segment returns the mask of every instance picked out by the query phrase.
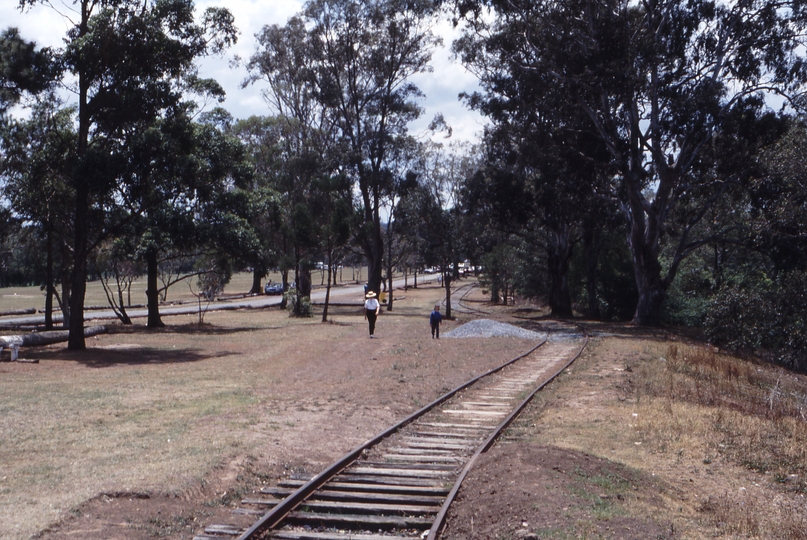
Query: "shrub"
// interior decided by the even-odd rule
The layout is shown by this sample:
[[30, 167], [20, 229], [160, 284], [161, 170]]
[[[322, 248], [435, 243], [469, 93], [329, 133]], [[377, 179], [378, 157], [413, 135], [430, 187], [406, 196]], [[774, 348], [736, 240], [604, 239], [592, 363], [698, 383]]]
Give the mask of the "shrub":
[[286, 301], [286, 308], [289, 312], [290, 316], [301, 317], [312, 317], [312, 305], [309, 297], [299, 296], [297, 288], [291, 288], [283, 294]]
[[798, 271], [780, 274], [776, 280], [768, 280], [755, 283], [732, 284], [721, 289], [712, 301], [711, 308], [705, 318], [705, 329], [710, 340], [715, 344], [737, 351], [767, 352], [778, 363], [798, 371], [807, 371], [807, 274]]

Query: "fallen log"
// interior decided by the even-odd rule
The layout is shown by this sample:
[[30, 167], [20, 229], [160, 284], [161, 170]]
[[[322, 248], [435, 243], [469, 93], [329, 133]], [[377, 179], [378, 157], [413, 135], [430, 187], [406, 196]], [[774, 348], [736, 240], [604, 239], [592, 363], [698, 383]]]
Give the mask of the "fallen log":
[[[47, 345], [62, 342], [68, 341], [69, 335], [69, 330], [59, 330], [55, 331], [47, 331], [24, 334], [20, 335], [0, 336], [0, 345], [10, 346], [13, 345], [27, 347]], [[84, 337], [90, 337], [107, 332], [106, 326], [93, 326], [84, 328]]]

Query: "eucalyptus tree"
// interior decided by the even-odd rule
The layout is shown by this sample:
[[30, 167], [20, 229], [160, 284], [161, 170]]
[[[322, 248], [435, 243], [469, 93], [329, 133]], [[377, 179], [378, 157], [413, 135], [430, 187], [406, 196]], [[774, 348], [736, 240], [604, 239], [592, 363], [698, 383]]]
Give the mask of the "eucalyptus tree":
[[[526, 293], [546, 295], [552, 314], [558, 317], [572, 317], [572, 303], [568, 275], [574, 249], [584, 237], [586, 226], [596, 216], [602, 218], [604, 205], [596, 196], [596, 189], [605, 179], [602, 156], [597, 156], [598, 148], [572, 118], [561, 119], [551, 113], [542, 113], [539, 105], [524, 107], [525, 96], [508, 96], [506, 105], [502, 103], [485, 135], [484, 167], [479, 174], [469, 178], [464, 190], [465, 203], [476, 212], [485, 215], [488, 222], [506, 235], [518, 237], [534, 254], [528, 258], [538, 262], [544, 271], [530, 275], [534, 281], [521, 290]], [[584, 145], [586, 152], [577, 150]]]
[[451, 285], [463, 248], [461, 244], [463, 221], [462, 201], [460, 191], [468, 177], [475, 173], [478, 164], [475, 147], [467, 144], [453, 143], [447, 147], [439, 143], [430, 142], [420, 144], [418, 148], [418, 162], [412, 165], [412, 169], [404, 184], [396, 213], [395, 226], [402, 230], [401, 235], [409, 238], [409, 242], [417, 252], [417, 261], [440, 269], [446, 296], [446, 317], [451, 317]]
[[699, 298], [705, 298], [708, 310], [702, 317], [703, 326], [710, 340], [723, 347], [759, 352], [777, 362], [802, 372], [807, 370], [807, 333], [804, 326], [807, 320], [807, 229], [804, 218], [807, 213], [807, 169], [804, 164], [804, 156], [807, 149], [807, 128], [802, 118], [789, 120], [787, 132], [780, 140], [754, 155], [759, 164], [758, 172], [747, 184], [742, 203], [731, 210], [738, 227], [744, 233], [732, 242], [727, 242], [712, 254], [704, 254], [703, 267], [711, 269], [714, 275], [707, 278], [708, 290], [694, 290]]
[[340, 258], [337, 254], [350, 242], [355, 226], [355, 214], [352, 203], [351, 181], [345, 174], [336, 173], [320, 175], [314, 180], [311, 201], [317, 222], [317, 234], [320, 243], [320, 247], [326, 258], [326, 265], [323, 270], [327, 272], [326, 295], [322, 315], [322, 322], [327, 322], [331, 288], [334, 283]]
[[763, 173], [752, 177], [749, 187], [750, 201], [751, 246], [764, 253], [772, 260], [772, 272], [800, 271], [807, 273], [807, 223], [804, 218], [807, 214], [807, 169], [803, 160], [807, 150], [807, 122], [802, 118], [791, 118], [787, 124], [787, 131], [781, 139], [764, 149], [759, 157], [763, 168]]
[[193, 231], [193, 185], [195, 170], [192, 154], [193, 140], [193, 126], [181, 107], [177, 107], [170, 115], [144, 119], [125, 131], [122, 141], [126, 148], [126, 165], [119, 170], [120, 180], [116, 193], [126, 226], [116, 226], [115, 236], [122, 237], [116, 242], [104, 242], [117, 249], [111, 249], [108, 259], [113, 267], [124, 262], [113, 256], [117, 253], [129, 257], [134, 261], [142, 261], [146, 273], [147, 328], [163, 327], [159, 311], [158, 265], [164, 253], [176, 245], [188, 247], [195, 245]]
[[52, 84], [58, 73], [58, 65], [55, 61], [52, 51], [48, 48], [37, 49], [35, 42], [29, 42], [22, 38], [17, 28], [10, 27], [0, 32], [0, 117], [2, 117], [10, 106], [17, 104], [24, 93], [36, 94], [45, 90]]
[[[177, 105], [181, 100], [183, 90], [200, 82], [195, 76], [195, 60], [204, 55], [222, 51], [237, 39], [232, 15], [224, 8], [207, 8], [197, 22], [192, 0], [73, 0], [75, 18], [64, 17], [69, 26], [60, 59], [72, 78], [65, 81], [75, 90], [78, 112], [78, 133], [75, 152], [77, 161], [70, 185], [74, 192], [73, 243], [74, 264], [70, 307], [68, 348], [84, 350], [83, 318], [88, 255], [110, 232], [109, 219], [115, 206], [115, 190], [125, 169], [125, 148], [121, 143], [127, 131]], [[52, 5], [48, 0], [19, 0], [21, 10], [37, 4]]]
[[451, 281], [459, 278], [459, 263], [465, 252], [463, 244], [466, 214], [464, 207], [466, 199], [462, 196], [462, 192], [470, 178], [474, 176], [482, 165], [479, 154], [480, 148], [469, 143], [456, 142], [445, 145], [438, 143], [427, 143], [424, 147], [424, 160], [421, 183], [434, 203], [434, 211], [441, 215], [433, 225], [442, 224], [429, 235], [431, 239], [426, 245], [433, 255], [438, 253], [438, 261], [426, 261], [440, 266], [446, 297], [446, 316], [451, 317], [450, 309]]
[[[235, 123], [232, 133], [245, 145], [248, 159], [253, 169], [252, 183], [247, 189], [250, 195], [252, 210], [250, 214], [253, 226], [258, 233], [262, 246], [250, 263], [253, 267], [253, 291], [271, 268], [278, 268], [281, 274], [283, 290], [287, 292], [290, 282], [289, 273], [296, 269], [294, 242], [290, 213], [292, 209], [290, 193], [287, 188], [285, 166], [289, 151], [287, 131], [289, 124], [285, 119], [275, 116], [253, 116]], [[281, 299], [281, 308], [286, 308], [286, 295]]]
[[[250, 255], [248, 262], [253, 274], [253, 282], [250, 293], [259, 295], [262, 291], [261, 281], [272, 268], [281, 266], [284, 243], [281, 212], [281, 204], [282, 194], [277, 191], [277, 178], [281, 164], [282, 151], [280, 147], [282, 136], [280, 123], [276, 117], [253, 116], [237, 121], [232, 127], [232, 134], [246, 146], [246, 157], [249, 161], [253, 170], [252, 180], [249, 186], [245, 186], [250, 198], [250, 221], [262, 246]], [[281, 270], [285, 276], [284, 284], [287, 280], [287, 268], [282, 266]]]
[[259, 229], [253, 221], [256, 210], [256, 203], [251, 191], [255, 181], [255, 170], [246, 145], [233, 133], [233, 120], [229, 113], [220, 108], [200, 116], [200, 121], [194, 123], [196, 144], [193, 155], [197, 164], [194, 187], [196, 198], [203, 207], [199, 221], [205, 227], [204, 242], [233, 266], [233, 270], [242, 270], [258, 257], [262, 248]]
[[[201, 122], [192, 121], [195, 105], [186, 103], [173, 109], [171, 113], [127, 132], [126, 142], [128, 161], [117, 197], [130, 216], [129, 228], [135, 234], [135, 256], [144, 262], [147, 280], [148, 328], [163, 327], [159, 311], [159, 302], [162, 290], [158, 285], [159, 265], [168, 257], [196, 257], [213, 252], [229, 255], [236, 264], [245, 262], [255, 250], [255, 233], [247, 221], [249, 206], [239, 188], [250, 181], [253, 172], [246, 160], [244, 147], [238, 139], [226, 132], [227, 122], [220, 124], [220, 111], [199, 115]], [[177, 276], [177, 280], [188, 279], [198, 271]]]
[[[0, 172], [4, 185], [3, 192], [10, 202], [13, 212], [27, 223], [44, 242], [45, 258], [45, 326], [51, 329], [53, 325], [53, 300], [56, 293], [54, 286], [57, 277], [62, 286], [61, 299], [70, 298], [70, 282], [68, 278], [68, 270], [71, 259], [70, 246], [66, 241], [72, 228], [70, 200], [74, 199], [70, 179], [75, 163], [75, 145], [77, 135], [74, 126], [75, 110], [71, 108], [59, 108], [55, 99], [51, 97], [36, 104], [32, 109], [30, 118], [9, 121], [0, 132], [4, 148], [4, 159], [0, 163]], [[60, 301], [66, 322], [67, 305]]]
[[415, 101], [423, 95], [411, 80], [414, 75], [431, 71], [430, 61], [433, 50], [442, 41], [434, 34], [433, 27], [436, 22], [435, 4], [429, 0], [313, 0], [307, 3], [303, 13], [309, 26], [316, 62], [317, 97], [332, 113], [333, 122], [345, 147], [344, 159], [356, 184], [364, 225], [361, 231], [360, 242], [368, 262], [368, 282], [371, 290], [379, 291], [382, 278], [384, 250], [382, 231], [381, 205], [386, 185], [391, 177], [389, 167], [390, 149], [406, 136], [408, 123], [419, 117], [422, 111]]
[[439, 268], [445, 293], [445, 317], [452, 318], [451, 289], [452, 274], [450, 267], [452, 263], [454, 246], [451, 235], [452, 227], [452, 218], [450, 209], [442, 207], [427, 184], [420, 184], [408, 194], [406, 203], [399, 213], [402, 224], [411, 228], [417, 235], [417, 247], [419, 251], [421, 260], [427, 265]]
[[[324, 105], [318, 95], [318, 54], [314, 36], [306, 27], [305, 20], [299, 16], [291, 18], [285, 26], [272, 25], [264, 27], [258, 36], [259, 48], [249, 61], [250, 76], [243, 84], [266, 84], [263, 96], [272, 113], [276, 131], [273, 156], [262, 156], [273, 161], [271, 184], [280, 195], [285, 218], [282, 224], [283, 238], [291, 244], [285, 251], [294, 260], [296, 292], [294, 313], [300, 315], [304, 299], [311, 296], [312, 255], [323, 249], [333, 255], [333, 250], [347, 240], [343, 233], [350, 220], [346, 218], [342, 202], [350, 192], [345, 186], [344, 165], [339, 157], [344, 147], [338, 139], [332, 110]], [[335, 262], [329, 257], [328, 265]]]
[[[461, 43], [461, 52], [468, 63], [492, 57], [474, 53], [474, 42], [486, 53], [495, 52], [503, 70], [536, 95], [566, 95], [566, 101], [585, 113], [592, 130], [608, 152], [616, 174], [609, 193], [619, 204], [628, 226], [627, 234], [639, 296], [633, 322], [646, 325], [660, 324], [664, 296], [685, 257], [707, 243], [719, 240], [723, 232], [712, 230], [711, 236], [695, 237], [694, 233], [708, 211], [736, 182], [735, 174], [698, 174], [699, 161], [730, 115], [738, 112], [752, 119], [765, 117], [765, 95], [778, 94], [799, 107], [807, 74], [804, 59], [805, 7], [800, 3], [755, 0], [730, 2], [672, 0], [640, 2], [625, 0], [495, 0], [462, 3], [473, 29]], [[675, 212], [686, 209], [683, 225], [673, 230], [668, 219]], [[495, 9], [495, 20], [482, 16], [482, 5]], [[663, 241], [674, 234], [674, 242]]]
[[385, 250], [385, 256], [383, 260], [385, 269], [385, 288], [387, 292], [386, 301], [388, 311], [393, 311], [394, 295], [393, 279], [395, 267], [402, 266], [412, 246], [415, 235], [407, 234], [408, 224], [404, 223], [398, 219], [399, 210], [402, 203], [417, 184], [418, 178], [418, 169], [421, 165], [423, 146], [409, 136], [401, 139], [390, 148], [387, 168], [388, 178], [384, 183], [384, 188], [381, 193], [381, 206], [386, 217], [386, 222], [382, 225]]
[[[35, 42], [27, 42], [20, 34], [18, 28], [10, 27], [0, 32], [0, 129], [7, 128], [16, 134], [11, 136], [16, 140], [5, 141], [0, 133], [0, 168], [4, 167], [4, 160], [15, 161], [20, 155], [20, 148], [9, 151], [17, 155], [7, 156], [7, 145], [18, 145], [21, 130], [26, 133], [24, 137], [33, 136], [34, 127], [6, 126], [8, 109], [19, 103], [24, 95], [37, 95], [48, 89], [53, 83], [59, 72], [59, 66], [49, 48], [37, 49]], [[0, 241], [19, 230], [14, 231], [20, 224], [12, 208], [0, 207]], [[49, 242], [46, 283], [46, 326], [52, 327], [52, 301], [53, 295], [51, 271], [53, 267], [51, 244]], [[26, 175], [20, 169], [18, 160], [14, 165], [8, 164], [11, 170], [17, 170], [10, 175]], [[12, 180], [0, 178], [0, 190], [4, 190], [6, 182]], [[15, 193], [17, 200], [26, 189], [18, 190], [11, 188]], [[49, 233], [46, 237], [51, 240]], [[18, 200], [14, 204], [22, 202]]]

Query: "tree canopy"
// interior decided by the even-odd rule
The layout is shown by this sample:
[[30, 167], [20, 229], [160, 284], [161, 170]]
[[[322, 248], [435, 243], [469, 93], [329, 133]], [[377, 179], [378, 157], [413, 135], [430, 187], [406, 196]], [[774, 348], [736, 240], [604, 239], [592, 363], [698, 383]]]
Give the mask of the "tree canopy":
[[9, 107], [17, 103], [24, 93], [36, 94], [45, 90], [52, 84], [58, 72], [58, 65], [52, 51], [48, 48], [36, 50], [36, 43], [26, 41], [21, 37], [18, 29], [11, 27], [0, 32], [0, 117], [4, 114]]
[[[284, 24], [263, 26], [243, 84], [261, 88], [266, 113], [237, 121], [226, 110], [200, 105], [224, 98], [219, 83], [198, 77], [198, 59], [224, 50], [237, 39], [232, 14], [220, 7], [197, 14], [192, 0], [76, 0], [63, 49], [39, 49], [12, 28], [0, 33], [0, 115], [2, 119], [2, 230], [5, 268], [30, 269], [68, 313], [72, 348], [83, 348], [83, 295], [88, 274], [101, 268], [146, 273], [150, 326], [160, 326], [158, 269], [177, 258], [189, 272], [203, 274], [207, 293], [218, 291], [233, 271], [251, 270], [254, 294], [271, 268], [279, 271], [293, 315], [309, 314], [313, 268], [328, 268], [328, 292], [337, 267], [349, 251], [369, 266], [368, 287], [378, 292], [399, 269], [440, 268], [447, 301], [462, 266], [484, 267], [483, 283], [494, 301], [510, 301], [520, 294], [545, 301], [554, 317], [631, 318], [638, 325], [685, 324], [701, 327], [716, 344], [772, 350], [780, 362], [804, 370], [804, 304], [798, 291], [807, 273], [807, 250], [803, 225], [807, 11], [801, 3], [754, 0], [727, 3], [710, 0], [458, 0], [452, 3], [423, 0], [310, 0]], [[423, 93], [414, 81], [431, 71], [432, 55], [441, 42], [436, 25], [448, 9], [463, 31], [452, 51], [479, 80], [480, 89], [459, 98], [488, 119], [479, 145], [441, 144], [411, 135], [409, 126], [422, 115]], [[54, 81], [74, 92], [77, 104], [67, 109], [47, 91]], [[14, 119], [17, 104], [30, 108], [25, 119]], [[70, 243], [55, 241], [56, 229], [71, 235]], [[50, 2], [19, 0], [21, 8]], [[24, 255], [18, 245], [40, 246]]]
[[[486, 93], [475, 96], [471, 101], [498, 122], [499, 103], [517, 98], [522, 105], [542, 103], [545, 110], [563, 110], [568, 119], [573, 108], [585, 114], [589, 128], [608, 152], [618, 180], [611, 184], [610, 196], [617, 200], [629, 225], [627, 233], [639, 295], [634, 321], [640, 324], [660, 324], [665, 291], [671, 286], [683, 259], [705, 243], [717, 238], [692, 237], [700, 220], [733, 183], [738, 173], [704, 161], [719, 133], [731, 128], [731, 119], [739, 115], [764, 123], [766, 115], [764, 95], [779, 95], [798, 106], [807, 77], [802, 53], [805, 17], [801, 4], [783, 6], [768, 0], [723, 4], [710, 1], [631, 2], [620, 0], [569, 0], [538, 2], [498, 2], [462, 4], [471, 28], [456, 46], [463, 59], [479, 73]], [[673, 232], [669, 219], [681, 206], [688, 206], [686, 223], [676, 231], [678, 241], [667, 245], [671, 253], [662, 253], [665, 236]], [[488, 4], [496, 14], [492, 20], [477, 9]], [[734, 132], [736, 138], [749, 132]]]

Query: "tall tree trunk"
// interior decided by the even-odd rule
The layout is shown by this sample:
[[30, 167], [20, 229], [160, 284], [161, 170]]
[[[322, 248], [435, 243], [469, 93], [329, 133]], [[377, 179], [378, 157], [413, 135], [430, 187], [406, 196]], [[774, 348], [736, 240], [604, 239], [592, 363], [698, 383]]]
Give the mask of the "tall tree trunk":
[[592, 222], [586, 225], [584, 233], [584, 246], [587, 281], [588, 316], [595, 320], [600, 320], [601, 316], [600, 307], [597, 295], [598, 261], [600, 247], [600, 243], [595, 226]]
[[299, 315], [303, 315], [302, 304], [303, 298], [310, 298], [312, 289], [311, 276], [311, 272], [309, 268], [305, 266], [299, 265], [296, 277], [297, 295], [295, 301], [295, 314]]
[[262, 293], [261, 281], [265, 273], [262, 269], [254, 268], [252, 274], [252, 285], [250, 290], [248, 294], [254, 295], [258, 295]]
[[[69, 333], [68, 350], [85, 350], [84, 323], [84, 306], [86, 286], [86, 271], [88, 252], [88, 228], [87, 217], [90, 205], [89, 187], [83, 175], [82, 167], [78, 167], [72, 179], [75, 191], [74, 224], [74, 265], [71, 279], [72, 283], [69, 306], [69, 320], [68, 327]], [[91, 117], [88, 105], [89, 85], [88, 74], [81, 68], [78, 75], [79, 94], [78, 99], [78, 113], [79, 121], [78, 132], [77, 155], [80, 164], [85, 159], [88, 147]], [[81, 0], [81, 19], [78, 38], [85, 36], [88, 32], [91, 5], [87, 0]]]
[[451, 280], [451, 272], [447, 267], [443, 272], [443, 284], [445, 288], [445, 302], [446, 306], [445, 315], [448, 320], [452, 318], [451, 310], [452, 312], [451, 301], [451, 290], [450, 286]]
[[[659, 171], [655, 200], [651, 204], [646, 199], [643, 192], [644, 157], [640, 140], [642, 131], [639, 126], [638, 114], [634, 108], [630, 113], [634, 119], [631, 123], [631, 141], [630, 156], [621, 167], [624, 196], [621, 206], [627, 222], [627, 239], [632, 258], [633, 267], [638, 291], [638, 301], [632, 324], [644, 326], [657, 326], [661, 324], [662, 310], [666, 289], [661, 273], [662, 269], [659, 260], [659, 247], [661, 226], [663, 221], [664, 207], [663, 201], [670, 193], [671, 185], [671, 177], [663, 171]], [[636, 105], [631, 95], [630, 102]]]
[[568, 227], [562, 226], [557, 230], [549, 232], [547, 243], [548, 269], [550, 277], [551, 288], [549, 302], [552, 316], [562, 318], [573, 318], [571, 299], [568, 283], [568, 271], [573, 247]]
[[297, 285], [297, 289], [300, 297], [310, 297], [312, 292], [311, 270], [306, 267], [301, 267], [298, 273]]
[[381, 293], [383, 270], [383, 241], [380, 230], [380, 225], [376, 226], [374, 223], [372, 233], [371, 248], [368, 254], [368, 281], [369, 289], [377, 293]]
[[659, 266], [652, 261], [648, 266], [647, 261], [639, 260], [634, 256], [634, 270], [636, 274], [636, 280], [639, 298], [632, 322], [637, 325], [644, 326], [660, 326], [662, 322], [662, 312], [663, 304], [666, 294], [659, 273], [652, 267]]
[[288, 269], [282, 269], [281, 272], [281, 280], [283, 288], [283, 292], [281, 296], [280, 309], [286, 309], [288, 304], [286, 292], [287, 292], [289, 288], [288, 277]]
[[[335, 275], [335, 271], [332, 267], [332, 251], [329, 244], [327, 256], [328, 256], [327, 268], [326, 266], [328, 276], [327, 280], [325, 301], [323, 309], [322, 318], [321, 322], [327, 322], [328, 318], [328, 314], [332, 279], [332, 275], [336, 276]], [[330, 245], [330, 238], [329, 243]]]
[[68, 330], [69, 328], [68, 350], [86, 350], [84, 332], [84, 305], [86, 286], [86, 270], [88, 253], [87, 244], [87, 222], [86, 218], [89, 206], [87, 187], [80, 181], [76, 191], [76, 204], [74, 220], [75, 227], [74, 248], [74, 265], [71, 277], [71, 288]]
[[661, 265], [658, 259], [657, 249], [652, 241], [647, 241], [644, 229], [644, 220], [634, 220], [629, 223], [628, 231], [628, 240], [632, 256], [632, 260], [638, 292], [638, 300], [632, 323], [637, 325], [644, 326], [660, 326], [662, 321], [662, 309], [666, 291], [661, 275]]
[[[370, 226], [370, 230], [363, 237], [363, 246], [368, 265], [368, 289], [377, 293], [381, 293], [383, 270], [384, 248], [379, 210], [380, 190], [376, 184], [369, 187], [365, 185], [362, 188], [365, 207], [365, 224]], [[360, 171], [360, 175], [367, 174]]]
[[146, 253], [147, 273], [147, 287], [146, 291], [147, 299], [147, 309], [148, 313], [147, 324], [147, 328], [159, 328], [165, 326], [161, 319], [159, 308], [158, 275], [158, 254], [156, 249], [148, 249]]
[[47, 259], [46, 268], [46, 287], [45, 310], [45, 330], [53, 330], [53, 244], [53, 235], [52, 230], [49, 225], [46, 240]]
[[393, 291], [393, 277], [392, 268], [388, 268], [388, 276], [387, 283], [388, 281], [387, 292], [387, 311], [393, 311], [393, 300], [394, 296]]

